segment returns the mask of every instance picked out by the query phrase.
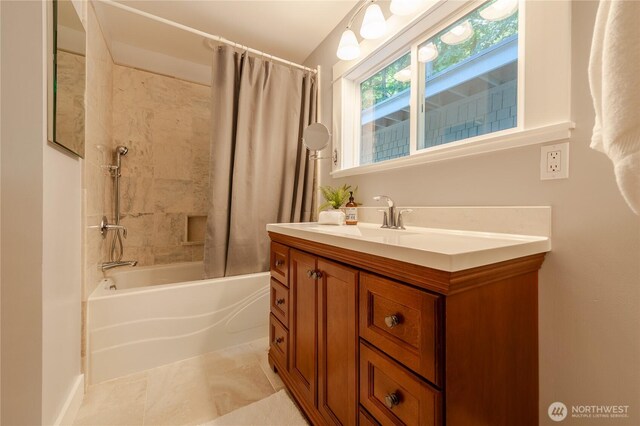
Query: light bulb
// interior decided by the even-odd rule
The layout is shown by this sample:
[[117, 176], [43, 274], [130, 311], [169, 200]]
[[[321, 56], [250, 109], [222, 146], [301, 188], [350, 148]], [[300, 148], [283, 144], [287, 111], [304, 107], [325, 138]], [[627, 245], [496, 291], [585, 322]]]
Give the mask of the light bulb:
[[386, 28], [386, 22], [380, 6], [376, 4], [372, 4], [366, 8], [365, 13], [360, 31], [361, 36], [366, 39], [376, 39], [384, 35]]
[[392, 0], [391, 2], [390, 9], [393, 14], [401, 16], [408, 15], [416, 11], [422, 0]]
[[424, 46], [420, 47], [418, 51], [418, 60], [424, 63], [429, 62], [434, 60], [438, 57], [439, 53], [437, 48], [432, 41]]
[[474, 32], [473, 28], [470, 22], [468, 20], [460, 24], [459, 24], [441, 36], [441, 40], [445, 43], [449, 45], [455, 45], [460, 44], [466, 41], [473, 36]]
[[394, 79], [400, 82], [409, 82], [411, 79], [411, 71], [410, 66], [399, 71], [394, 74]]
[[348, 29], [343, 32], [341, 37], [339, 45], [337, 51], [337, 55], [339, 59], [344, 60], [351, 60], [357, 58], [360, 54], [360, 47], [355, 35], [353, 31]]
[[514, 14], [518, 9], [518, 0], [497, 0], [497, 1], [479, 12], [481, 17], [489, 21], [496, 21], [500, 20], [505, 19]]

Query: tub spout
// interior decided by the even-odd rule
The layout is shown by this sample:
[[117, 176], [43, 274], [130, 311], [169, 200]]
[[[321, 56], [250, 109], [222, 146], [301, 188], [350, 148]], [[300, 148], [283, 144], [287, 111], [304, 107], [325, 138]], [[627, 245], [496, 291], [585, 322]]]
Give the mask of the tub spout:
[[137, 260], [132, 260], [134, 261], [119, 261], [102, 263], [100, 266], [101, 270], [104, 271], [114, 268], [124, 266], [129, 266], [133, 267], [137, 265]]

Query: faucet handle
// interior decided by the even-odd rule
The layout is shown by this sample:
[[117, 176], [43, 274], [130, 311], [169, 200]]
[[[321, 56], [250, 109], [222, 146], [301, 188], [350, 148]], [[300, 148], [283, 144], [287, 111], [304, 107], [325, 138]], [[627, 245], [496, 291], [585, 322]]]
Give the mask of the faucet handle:
[[396, 228], [399, 229], [403, 230], [406, 229], [404, 226], [403, 214], [405, 213], [409, 213], [413, 212], [413, 209], [400, 209], [398, 213], [397, 224]]
[[387, 210], [383, 209], [379, 209], [378, 211], [383, 213], [383, 222], [381, 228], [389, 228], [388, 218], [388, 214]]
[[101, 234], [105, 239], [106, 235], [107, 230], [122, 230], [123, 232], [123, 237], [126, 238], [127, 236], [127, 230], [125, 226], [121, 225], [109, 224], [106, 216], [103, 216], [101, 223], [99, 227]]

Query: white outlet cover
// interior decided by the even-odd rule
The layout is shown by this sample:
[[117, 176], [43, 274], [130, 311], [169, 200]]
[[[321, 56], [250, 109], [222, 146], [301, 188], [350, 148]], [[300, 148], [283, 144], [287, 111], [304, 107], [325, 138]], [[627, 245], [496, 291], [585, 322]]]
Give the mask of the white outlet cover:
[[[567, 141], [566, 143], [542, 146], [541, 148], [540, 163], [540, 180], [564, 179], [569, 177], [569, 144]], [[547, 166], [548, 152], [559, 151], [561, 154], [559, 171], [554, 172], [549, 172]]]

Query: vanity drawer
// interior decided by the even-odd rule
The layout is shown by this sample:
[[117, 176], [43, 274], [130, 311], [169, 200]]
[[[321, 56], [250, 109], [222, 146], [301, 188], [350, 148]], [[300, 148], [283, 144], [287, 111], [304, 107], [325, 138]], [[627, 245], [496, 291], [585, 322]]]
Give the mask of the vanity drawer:
[[440, 425], [441, 405], [441, 399], [440, 392], [412, 373], [369, 345], [360, 343], [360, 389], [359, 402], [375, 419], [380, 425]]
[[288, 278], [289, 258], [289, 249], [288, 247], [278, 243], [272, 242], [270, 252], [270, 266], [271, 276], [287, 287], [289, 286]]
[[288, 328], [289, 296], [289, 292], [288, 288], [281, 284], [276, 280], [272, 278], [270, 281], [271, 282], [270, 297], [270, 308], [271, 312], [284, 326]]
[[358, 422], [359, 426], [379, 426], [379, 423], [369, 414], [362, 408], [360, 408], [359, 413], [359, 418]]
[[287, 329], [282, 325], [274, 315], [270, 315], [269, 335], [270, 339], [270, 353], [282, 369], [287, 370], [288, 368], [288, 345], [289, 341]]
[[360, 336], [411, 369], [437, 385], [441, 385], [440, 358], [439, 350], [441, 333], [439, 316], [440, 296], [423, 291], [372, 274], [360, 273], [360, 312], [359, 316]]

